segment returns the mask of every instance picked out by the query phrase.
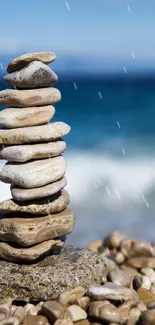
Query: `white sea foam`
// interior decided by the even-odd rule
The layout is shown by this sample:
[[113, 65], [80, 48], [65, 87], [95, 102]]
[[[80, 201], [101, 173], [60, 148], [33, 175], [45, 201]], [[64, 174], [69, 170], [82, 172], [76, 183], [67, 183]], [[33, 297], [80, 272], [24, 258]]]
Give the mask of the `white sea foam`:
[[[155, 187], [155, 157], [147, 159], [146, 158], [124, 159], [118, 159], [115, 157], [110, 157], [102, 155], [95, 155], [95, 154], [73, 151], [69, 151], [65, 153], [65, 158], [67, 161], [67, 172], [66, 174], [68, 182], [67, 189], [70, 194], [72, 203], [77, 204], [81, 202], [84, 205], [89, 203], [89, 206], [96, 204], [105, 205], [110, 208], [132, 202], [142, 202], [142, 198], [145, 194], [146, 201], [147, 200]], [[2, 200], [10, 198], [10, 188], [9, 184], [0, 183], [0, 199]], [[4, 163], [1, 161], [0, 167], [1, 169]]]

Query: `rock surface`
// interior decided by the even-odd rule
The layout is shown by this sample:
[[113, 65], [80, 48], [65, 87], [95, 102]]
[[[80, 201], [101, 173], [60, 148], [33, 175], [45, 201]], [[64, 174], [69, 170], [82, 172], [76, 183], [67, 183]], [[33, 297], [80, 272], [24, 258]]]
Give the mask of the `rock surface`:
[[43, 198], [54, 194], [58, 192], [64, 188], [67, 184], [67, 181], [65, 177], [63, 177], [63, 178], [53, 183], [46, 185], [42, 187], [31, 189], [26, 189], [15, 186], [11, 186], [11, 192], [12, 196], [15, 200], [22, 201], [32, 200], [40, 198]]
[[0, 203], [0, 213], [4, 214], [7, 213], [14, 213], [21, 212], [28, 213], [36, 215], [48, 214], [53, 213], [60, 212], [66, 208], [68, 206], [69, 202], [69, 196], [67, 192], [68, 191], [63, 190], [51, 196], [44, 198], [32, 201], [20, 202], [12, 200], [12, 199], [1, 202]]
[[34, 161], [23, 164], [13, 163], [6, 163], [1, 172], [0, 173], [0, 180], [4, 182], [5, 183], [15, 184], [25, 188], [34, 188], [43, 186], [56, 181], [60, 179], [64, 176], [66, 169], [66, 164], [64, 158], [61, 156], [53, 158], [38, 160], [39, 161]]
[[64, 243], [60, 240], [59, 239], [55, 240], [51, 240], [45, 241], [36, 245], [32, 247], [25, 248], [21, 247], [15, 247], [10, 244], [2, 242], [0, 242], [0, 258], [4, 259], [8, 261], [17, 262], [31, 262], [31, 263], [37, 260], [45, 255], [50, 253], [50, 252], [63, 247]]
[[0, 144], [23, 144], [27, 143], [46, 142], [56, 140], [66, 135], [70, 132], [70, 126], [65, 123], [61, 122], [55, 122], [50, 124], [46, 125], [30, 127], [12, 129], [8, 130], [1, 130], [0, 128]]
[[20, 265], [13, 263], [9, 263], [5, 261], [0, 261], [0, 272], [1, 276], [0, 285], [0, 300], [10, 295], [14, 300], [35, 301], [43, 301], [53, 299], [59, 296], [62, 292], [71, 290], [79, 285], [86, 289], [94, 283], [101, 283], [101, 279], [106, 265], [105, 259], [97, 254], [86, 249], [76, 249], [69, 247], [62, 250], [61, 254], [46, 257], [43, 261], [30, 265]]
[[1, 91], [0, 92], [0, 105], [6, 106], [7, 105], [17, 107], [30, 107], [37, 106], [50, 105], [54, 103], [59, 102], [61, 99], [61, 94], [59, 90], [55, 88], [41, 88], [39, 89], [19, 90], [12, 89], [8, 89]]
[[14, 86], [21, 89], [29, 89], [33, 88], [46, 87], [54, 85], [58, 80], [58, 78], [56, 74], [45, 64], [39, 61], [33, 61], [26, 66], [17, 71], [13, 72], [12, 73], [7, 75], [3, 78], [6, 83]]
[[9, 108], [5, 109], [0, 112], [0, 125], [7, 128], [16, 128], [41, 125], [51, 122], [50, 121], [55, 113], [55, 108], [52, 106], [41, 106], [39, 107], [28, 107], [23, 109], [19, 108]]
[[2, 159], [6, 160], [10, 162], [26, 162], [30, 160], [55, 157], [61, 155], [64, 151], [66, 149], [66, 145], [65, 141], [60, 140], [62, 141], [57, 140], [52, 142], [28, 145], [22, 145], [6, 146], [2, 145], [0, 151], [0, 159]]
[[12, 60], [8, 65], [7, 69], [8, 73], [10, 73], [19, 69], [25, 66], [29, 63], [35, 60], [42, 61], [40, 62], [46, 63], [50, 63], [56, 59], [56, 54], [53, 52], [39, 52], [37, 53], [28, 53], [18, 57]]
[[32, 217], [32, 215], [28, 214], [23, 217], [17, 217], [17, 213], [11, 217], [3, 216], [0, 219], [0, 240], [6, 242], [11, 242], [16, 243], [22, 246], [27, 247], [35, 245], [44, 241], [50, 240], [62, 236], [64, 236], [72, 232], [74, 227], [75, 222], [75, 218], [72, 210], [67, 209], [59, 213], [54, 214], [50, 214], [47, 216], [36, 217]]

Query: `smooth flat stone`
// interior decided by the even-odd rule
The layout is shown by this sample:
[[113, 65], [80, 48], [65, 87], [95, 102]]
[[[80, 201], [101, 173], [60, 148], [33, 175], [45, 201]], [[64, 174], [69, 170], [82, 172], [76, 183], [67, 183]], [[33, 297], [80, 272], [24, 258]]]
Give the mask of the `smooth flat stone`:
[[70, 126], [65, 123], [61, 122], [55, 122], [50, 124], [39, 126], [29, 127], [23, 128], [19, 128], [7, 130], [1, 130], [0, 128], [0, 144], [18, 144], [31, 143], [42, 142], [46, 142], [58, 139], [64, 136], [70, 132]]
[[18, 201], [23, 201], [32, 200], [40, 198], [43, 198], [54, 194], [58, 192], [64, 188], [67, 184], [67, 181], [65, 177], [63, 177], [63, 178], [53, 183], [46, 185], [42, 187], [31, 189], [25, 189], [15, 186], [11, 186], [11, 192], [13, 199], [17, 200]]
[[51, 240], [45, 241], [36, 245], [32, 247], [25, 248], [19, 247], [14, 247], [6, 243], [2, 242], [0, 242], [0, 258], [1, 258], [7, 261], [18, 262], [33, 262], [37, 260], [39, 258], [45, 256], [45, 255], [50, 253], [50, 252], [63, 247], [64, 243], [60, 240], [59, 239], [57, 240]]
[[18, 88], [23, 89], [35, 88], [52, 86], [53, 85], [58, 81], [58, 78], [56, 74], [45, 64], [39, 61], [33, 61], [26, 66], [17, 71], [11, 73], [5, 76], [4, 77], [3, 79], [7, 84], [12, 85]]
[[9, 64], [7, 68], [7, 72], [10, 73], [19, 69], [25, 66], [29, 63], [35, 60], [37, 60], [47, 64], [53, 62], [56, 58], [56, 54], [53, 52], [40, 52], [36, 53], [28, 53], [18, 57], [12, 60]]
[[42, 106], [38, 107], [28, 107], [23, 109], [17, 108], [8, 108], [1, 111], [0, 112], [0, 125], [7, 128], [16, 128], [33, 126], [42, 125], [50, 122], [55, 113], [55, 108], [52, 106]]
[[64, 159], [62, 156], [58, 156], [58, 157], [34, 161], [23, 164], [15, 163], [6, 163], [3, 168], [0, 172], [0, 180], [5, 183], [15, 184], [25, 188], [34, 188], [43, 186], [56, 181], [62, 178], [64, 175], [66, 171], [66, 164]]
[[69, 208], [59, 213], [53, 214], [48, 214], [48, 216], [32, 217], [31, 213], [26, 215], [18, 218], [13, 216], [8, 218], [7, 215], [5, 218], [5, 215], [0, 218], [0, 241], [7, 241], [17, 243], [22, 246], [29, 247], [45, 241], [57, 238], [61, 236], [64, 236], [72, 232], [74, 227], [75, 222], [75, 218], [73, 212]]
[[1, 276], [0, 287], [0, 299], [11, 296], [13, 300], [22, 301], [46, 301], [57, 298], [63, 291], [69, 291], [78, 286], [83, 286], [86, 290], [94, 283], [100, 283], [106, 266], [106, 259], [100, 256], [96, 253], [86, 249], [75, 249], [71, 247], [63, 248], [60, 254], [46, 257], [44, 260], [34, 264], [29, 265], [10, 263], [4, 261], [0, 261], [0, 272]]
[[148, 303], [155, 300], [155, 295], [154, 295], [148, 290], [144, 288], [140, 287], [137, 291], [138, 295], [140, 300], [143, 301], [146, 306], [147, 306]]
[[63, 140], [57, 141], [55, 141], [47, 143], [24, 145], [4, 146], [5, 145], [0, 146], [0, 159], [2, 159], [6, 160], [10, 162], [26, 162], [30, 160], [33, 160], [45, 158], [50, 158], [58, 156], [62, 154], [66, 148], [66, 144]]
[[37, 106], [50, 105], [54, 103], [59, 102], [61, 99], [61, 94], [59, 90], [55, 88], [39, 88], [39, 89], [19, 90], [12, 89], [8, 89], [1, 91], [0, 92], [0, 105], [6, 106], [7, 105], [17, 107], [30, 107]]
[[53, 213], [60, 212], [66, 208], [70, 201], [69, 200], [69, 196], [66, 190], [63, 190], [51, 196], [44, 198], [32, 201], [20, 202], [12, 200], [12, 199], [1, 202], [0, 203], [0, 213], [4, 214], [11, 213], [21, 212], [28, 213], [36, 215]]
[[131, 299], [135, 301], [138, 301], [138, 296], [135, 290], [117, 285], [114, 284], [110, 282], [105, 283], [107, 284], [101, 285], [92, 285], [89, 289], [87, 293], [88, 296], [94, 300], [103, 300], [108, 299], [106, 300], [125, 301]]
[[151, 257], [141, 256], [137, 257], [139, 256], [135, 257], [133, 257], [129, 258], [127, 262], [128, 264], [129, 265], [134, 267], [137, 268], [149, 267], [153, 269], [155, 269], [155, 257]]

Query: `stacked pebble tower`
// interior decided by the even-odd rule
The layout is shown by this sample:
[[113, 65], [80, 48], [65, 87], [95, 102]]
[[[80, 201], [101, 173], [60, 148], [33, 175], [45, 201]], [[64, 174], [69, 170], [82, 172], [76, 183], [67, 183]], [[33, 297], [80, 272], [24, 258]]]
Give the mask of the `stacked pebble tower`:
[[69, 194], [63, 189], [66, 185], [66, 178], [64, 177], [66, 170], [66, 164], [62, 154], [66, 148], [66, 144], [61, 138], [70, 132], [70, 127], [66, 124], [62, 122], [49, 123], [56, 111], [52, 104], [61, 100], [61, 96], [60, 91], [52, 87], [57, 81], [58, 77], [50, 68], [48, 64], [55, 60], [56, 56], [54, 52], [42, 52], [38, 53], [29, 53], [14, 59], [10, 63], [7, 68], [8, 74], [4, 77], [4, 81], [8, 84], [14, 86], [14, 89], [7, 89], [0, 92], [0, 105], [12, 107], [3, 109], [0, 113], [0, 142], [1, 146], [0, 151], [0, 158], [8, 161], [4, 166], [0, 173], [0, 181], [11, 184], [11, 189], [12, 199], [0, 203], [0, 257], [6, 261], [19, 262], [34, 262], [46, 255], [50, 254], [56, 249], [61, 249], [64, 245], [64, 239], [66, 235], [72, 232], [75, 222], [73, 212], [67, 208], [69, 201]]

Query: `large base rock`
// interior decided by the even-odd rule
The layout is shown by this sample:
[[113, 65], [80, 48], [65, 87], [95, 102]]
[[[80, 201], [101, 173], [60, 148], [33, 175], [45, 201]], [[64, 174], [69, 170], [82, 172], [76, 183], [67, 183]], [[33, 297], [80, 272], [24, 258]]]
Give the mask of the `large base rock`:
[[27, 264], [16, 264], [0, 260], [0, 299], [10, 297], [15, 300], [32, 301], [42, 301], [54, 299], [61, 293], [65, 291], [70, 290], [77, 286], [83, 286], [86, 290], [91, 285], [95, 283], [101, 283], [101, 279], [104, 273], [106, 265], [105, 259], [99, 256], [98, 254], [86, 249], [75, 249], [69, 246], [64, 248], [60, 254], [46, 257], [45, 259], [37, 263], [29, 265]]

